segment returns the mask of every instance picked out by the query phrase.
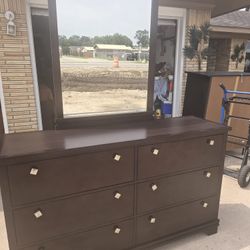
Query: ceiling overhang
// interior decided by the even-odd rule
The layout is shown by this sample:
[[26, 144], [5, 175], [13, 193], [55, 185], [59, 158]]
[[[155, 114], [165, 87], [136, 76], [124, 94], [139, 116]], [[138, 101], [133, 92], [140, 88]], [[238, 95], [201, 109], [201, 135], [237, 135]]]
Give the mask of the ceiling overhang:
[[244, 8], [250, 6], [250, 1], [248, 0], [218, 0], [214, 2], [216, 2], [216, 6], [215, 7], [212, 11], [212, 16], [214, 17], [222, 15], [236, 10]]
[[175, 7], [182, 8], [199, 9], [210, 8], [212, 11], [212, 17], [218, 16], [227, 13], [243, 8], [250, 6], [250, 1], [248, 0], [188, 0], [190, 1], [184, 0], [159, 0], [161, 6]]
[[48, 8], [48, 0], [30, 0], [28, 1], [30, 6], [36, 8]]

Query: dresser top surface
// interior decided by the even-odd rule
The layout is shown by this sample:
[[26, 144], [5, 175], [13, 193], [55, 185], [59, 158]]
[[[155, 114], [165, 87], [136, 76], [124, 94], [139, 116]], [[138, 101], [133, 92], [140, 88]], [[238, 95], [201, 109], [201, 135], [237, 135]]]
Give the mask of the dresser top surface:
[[124, 143], [146, 142], [150, 143], [153, 138], [163, 138], [165, 139], [178, 136], [183, 139], [193, 137], [198, 134], [198, 136], [225, 133], [227, 130], [225, 126], [193, 117], [186, 117], [182, 118], [177, 118], [155, 121], [146, 121], [98, 128], [93, 128], [69, 130], [48, 131], [13, 134], [0, 136], [0, 159], [4, 159], [20, 157], [24, 157], [32, 155], [47, 154], [54, 152], [68, 152], [80, 149], [98, 147], [115, 144]]

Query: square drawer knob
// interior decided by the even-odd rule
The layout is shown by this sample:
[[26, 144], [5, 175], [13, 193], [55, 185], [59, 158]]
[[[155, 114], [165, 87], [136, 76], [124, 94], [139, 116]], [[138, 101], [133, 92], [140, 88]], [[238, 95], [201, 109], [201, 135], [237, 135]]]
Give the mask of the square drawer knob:
[[156, 218], [152, 216], [148, 218], [150, 219], [149, 220], [150, 224], [155, 224], [156, 222]]
[[118, 235], [119, 233], [120, 235], [121, 229], [122, 228], [117, 227], [114, 228], [114, 233]]
[[208, 143], [210, 146], [214, 146], [215, 144], [215, 140], [210, 139], [209, 138]]
[[30, 171], [30, 175], [35, 176], [37, 176], [39, 171], [37, 168], [32, 168]]
[[115, 161], [119, 162], [121, 159], [121, 155], [117, 154], [115, 154], [114, 159]]
[[211, 179], [212, 173], [208, 171], [207, 171], [205, 173], [205, 177], [209, 179], [210, 177]]
[[158, 188], [159, 187], [155, 184], [152, 184], [151, 187], [152, 191], [156, 191]]
[[43, 212], [42, 214], [41, 210], [39, 210], [34, 213], [35, 218], [39, 219], [40, 218], [43, 216]]
[[152, 153], [154, 153], [152, 154], [156, 156], [159, 155], [160, 152], [159, 149], [153, 149]]
[[208, 207], [208, 203], [206, 202], [202, 202], [202, 204], [203, 208], [207, 208]]
[[118, 200], [121, 199], [122, 195], [121, 193], [117, 192], [116, 192], [114, 196], [114, 198]]

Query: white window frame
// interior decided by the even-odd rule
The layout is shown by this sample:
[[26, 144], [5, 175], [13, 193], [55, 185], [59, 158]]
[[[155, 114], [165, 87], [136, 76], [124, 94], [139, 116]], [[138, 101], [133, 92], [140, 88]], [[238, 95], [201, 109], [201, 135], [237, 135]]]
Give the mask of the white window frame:
[[177, 22], [177, 35], [176, 44], [175, 67], [175, 71], [174, 88], [173, 111], [173, 117], [178, 117], [182, 116], [182, 97], [183, 87], [184, 65], [184, 59], [183, 50], [185, 46], [186, 28], [186, 9], [180, 8], [176, 8], [159, 6], [159, 19], [167, 19], [176, 20]]
[[35, 51], [33, 35], [32, 21], [31, 10], [32, 7], [45, 8], [46, 8], [46, 4], [45, 6], [41, 4], [35, 4], [31, 2], [33, 1], [26, 0], [26, 12], [27, 24], [29, 41], [30, 53], [31, 63], [32, 69], [33, 83], [34, 87], [34, 91], [36, 106], [37, 115], [38, 127], [39, 130], [43, 130], [43, 127], [41, 109], [40, 96], [39, 89], [37, 71], [36, 62]]

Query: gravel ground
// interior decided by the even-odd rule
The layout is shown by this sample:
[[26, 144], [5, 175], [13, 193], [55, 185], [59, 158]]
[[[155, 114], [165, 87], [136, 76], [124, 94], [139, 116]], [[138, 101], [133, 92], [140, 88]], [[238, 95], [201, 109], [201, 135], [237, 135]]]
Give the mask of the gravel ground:
[[134, 90], [116, 89], [108, 90], [96, 92], [87, 92], [65, 91], [63, 92], [64, 110], [65, 115], [69, 115], [85, 113], [102, 113], [109, 112], [144, 111], [146, 110], [147, 94], [147, 90]]

